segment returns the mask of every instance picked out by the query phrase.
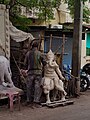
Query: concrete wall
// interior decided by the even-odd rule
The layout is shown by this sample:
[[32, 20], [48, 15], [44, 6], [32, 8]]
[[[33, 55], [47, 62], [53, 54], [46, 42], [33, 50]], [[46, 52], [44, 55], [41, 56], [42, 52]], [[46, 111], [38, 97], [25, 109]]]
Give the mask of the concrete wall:
[[82, 40], [82, 41], [81, 54], [81, 69], [86, 63], [86, 40]]
[[59, 24], [60, 23], [72, 22], [72, 18], [71, 18], [69, 10], [67, 8], [67, 4], [62, 3], [59, 8], [57, 12], [56, 8], [54, 11], [54, 20], [51, 20], [50, 24], [55, 25]]

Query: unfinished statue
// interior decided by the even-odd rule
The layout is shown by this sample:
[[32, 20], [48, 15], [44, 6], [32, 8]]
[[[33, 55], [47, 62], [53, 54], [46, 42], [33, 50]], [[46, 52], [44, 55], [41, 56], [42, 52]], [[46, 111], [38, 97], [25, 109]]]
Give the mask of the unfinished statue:
[[14, 87], [14, 85], [11, 78], [11, 71], [9, 61], [6, 57], [2, 56], [0, 56], [0, 85], [3, 85], [5, 87]]
[[61, 95], [61, 100], [65, 100], [66, 92], [65, 92], [62, 80], [65, 80], [65, 78], [63, 77], [58, 65], [55, 60], [55, 57], [52, 51], [51, 50], [47, 53], [46, 58], [46, 63], [44, 71], [43, 86], [44, 92], [46, 95], [46, 103], [50, 103], [51, 102], [50, 100], [50, 96], [49, 95], [51, 89], [52, 91], [55, 87], [55, 89], [60, 91]]

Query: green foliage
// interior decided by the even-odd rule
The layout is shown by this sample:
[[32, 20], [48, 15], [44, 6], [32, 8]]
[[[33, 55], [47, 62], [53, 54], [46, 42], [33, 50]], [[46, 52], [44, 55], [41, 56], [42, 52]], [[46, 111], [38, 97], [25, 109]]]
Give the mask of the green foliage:
[[[54, 8], [56, 4], [56, 0], [27, 0], [26, 1], [22, 0], [18, 0], [18, 1], [26, 6], [31, 9], [35, 8], [36, 9], [38, 10], [37, 16], [40, 17], [38, 18], [44, 21], [48, 21], [49, 22], [52, 18], [53, 20], [53, 14], [54, 16], [53, 12], [53, 8]], [[61, 1], [59, 0], [57, 0], [57, 1]]]
[[90, 15], [90, 10], [85, 6], [84, 5], [83, 12], [83, 20], [87, 23], [89, 23], [90, 21], [90, 17], [89, 19]]
[[53, 19], [54, 14], [53, 10], [54, 6], [53, 7], [52, 1], [45, 0], [41, 0], [39, 3], [38, 9], [39, 11], [38, 15], [40, 19], [41, 19], [48, 22], [51, 20], [49, 19]]
[[[20, 13], [20, 9], [16, 9], [18, 8], [16, 7], [21, 5], [27, 7], [27, 9], [29, 9], [33, 10], [33, 8], [37, 9], [38, 10], [37, 17], [38, 15], [38, 19], [40, 19], [42, 21], [46, 21], [50, 22], [51, 18], [52, 20], [54, 15], [53, 11], [54, 9], [52, 8], [56, 8], [58, 9], [62, 1], [68, 4], [68, 8], [66, 8], [70, 10], [70, 15], [71, 13], [72, 18], [74, 18], [74, 1], [76, 0], [0, 0], [0, 3], [9, 4], [11, 8], [10, 11], [10, 15], [16, 16], [20, 17], [18, 19], [20, 19], [20, 23], [22, 21], [21, 19], [25, 20], [26, 19], [22, 16], [21, 18]], [[85, 3], [83, 9], [83, 18], [85, 19], [82, 19], [86, 22], [89, 22], [90, 11], [85, 5]], [[27, 22], [26, 25], [28, 24], [32, 24], [31, 23], [27, 18]], [[13, 17], [14, 20], [15, 18], [15, 24], [17, 20], [18, 23], [17, 19], [18, 18]], [[84, 3], [87, 1], [88, 0], [82, 0], [83, 2]]]
[[24, 16], [16, 15], [13, 20], [13, 17], [10, 17], [11, 21], [13, 21], [13, 25], [14, 24], [18, 26], [20, 25], [27, 26], [31, 23], [32, 23], [32, 21]]
[[74, 0], [66, 0], [64, 1], [68, 4], [68, 8], [66, 8], [70, 10], [70, 14], [72, 17], [73, 19], [74, 17]]
[[10, 0], [0, 0], [0, 4], [9, 4]]
[[[18, 15], [19, 17], [20, 13], [19, 9], [16, 9], [18, 8], [16, 7], [21, 5], [27, 7], [27, 9], [29, 9], [33, 10], [34, 7], [37, 11], [38, 9], [37, 17], [38, 15], [38, 18], [44, 21], [45, 21], [49, 22], [52, 18], [53, 20], [54, 13], [53, 12], [53, 8], [59, 5], [61, 0], [56, 0], [58, 1], [54, 0], [4, 0], [4, 4], [9, 4], [10, 6], [10, 14], [11, 16], [15, 16]], [[13, 19], [15, 19], [14, 17]]]
[[[90, 9], [85, 6], [85, 2], [88, 0], [82, 0], [83, 2], [83, 21], [86, 21], [84, 22], [89, 23], [90, 21], [90, 17], [89, 19], [90, 13]], [[70, 15], [71, 13], [72, 18], [74, 18], [74, 0], [65, 0], [65, 1], [68, 5], [68, 9], [70, 10]]]
[[32, 22], [32, 21], [24, 16], [16, 15], [15, 14], [14, 19], [11, 15], [10, 18], [11, 22], [12, 20], [13, 25], [18, 26], [20, 26], [18, 28], [24, 31], [28, 31], [28, 27]]

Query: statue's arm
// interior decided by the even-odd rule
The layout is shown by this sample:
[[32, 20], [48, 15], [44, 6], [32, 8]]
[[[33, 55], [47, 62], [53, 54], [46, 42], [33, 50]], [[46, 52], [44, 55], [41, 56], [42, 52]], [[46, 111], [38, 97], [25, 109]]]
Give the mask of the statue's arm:
[[62, 80], [66, 80], [65, 79], [62, 74], [60, 70], [58, 64], [56, 68], [56, 70], [55, 68], [57, 75], [58, 73], [58, 75]]
[[43, 53], [41, 53], [41, 61], [43, 66], [45, 66], [47, 64], [46, 59], [46, 55]]

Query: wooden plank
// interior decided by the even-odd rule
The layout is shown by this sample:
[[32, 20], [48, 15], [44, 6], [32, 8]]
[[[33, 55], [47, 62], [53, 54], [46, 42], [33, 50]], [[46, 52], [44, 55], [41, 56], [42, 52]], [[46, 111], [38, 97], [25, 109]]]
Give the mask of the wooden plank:
[[57, 103], [53, 104], [55, 103], [51, 104], [47, 104], [47, 107], [52, 108], [53, 108], [61, 106], [71, 105], [75, 102], [73, 101], [66, 101], [59, 103]]
[[63, 100], [54, 101], [49, 103], [41, 103], [42, 107], [43, 106], [51, 104], [59, 103], [64, 102], [69, 100], [67, 99]]

